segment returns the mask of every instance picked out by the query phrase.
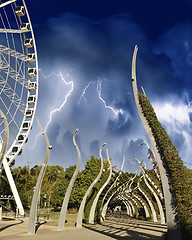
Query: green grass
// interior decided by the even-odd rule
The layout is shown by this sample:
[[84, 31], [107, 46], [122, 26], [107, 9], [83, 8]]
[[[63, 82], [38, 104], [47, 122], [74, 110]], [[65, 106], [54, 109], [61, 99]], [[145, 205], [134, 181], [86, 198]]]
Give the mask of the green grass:
[[[48, 225], [57, 226], [58, 224], [60, 212], [56, 212], [50, 211], [49, 216], [49, 220], [47, 220], [48, 214], [48, 212], [46, 211], [42, 212], [44, 213], [40, 213], [40, 219], [42, 220], [46, 220], [47, 222], [46, 224]], [[67, 222], [65, 223], [65, 227], [75, 227], [75, 225], [77, 218], [77, 214], [75, 214], [67, 213], [66, 218]]]

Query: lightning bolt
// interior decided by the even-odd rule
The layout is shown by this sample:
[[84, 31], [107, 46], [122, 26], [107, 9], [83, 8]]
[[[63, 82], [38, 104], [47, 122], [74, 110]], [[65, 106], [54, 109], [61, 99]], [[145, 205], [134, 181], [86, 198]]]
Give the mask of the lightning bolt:
[[59, 75], [64, 83], [67, 85], [71, 85], [71, 88], [67, 95], [66, 95], [64, 100], [62, 104], [61, 104], [59, 108], [57, 108], [50, 112], [49, 119], [49, 120], [46, 125], [45, 129], [45, 133], [46, 132], [50, 123], [51, 123], [53, 114], [55, 114], [55, 113], [60, 111], [63, 107], [67, 101], [68, 99], [68, 98], [72, 92], [73, 90], [73, 85], [74, 87], [73, 81], [67, 82], [65, 80], [61, 72], [60, 71]]
[[[102, 85], [102, 81], [99, 77], [98, 81], [92, 81], [87, 84], [82, 93], [77, 103], [78, 104], [80, 104], [82, 99], [84, 100], [86, 108], [87, 106], [87, 99], [85, 98], [85, 94], [87, 90], [90, 86], [91, 85], [95, 85], [93, 84], [97, 83], [96, 92], [97, 90], [98, 97], [102, 102], [104, 105], [106, 109], [110, 109], [117, 117], [118, 113], [122, 113], [124, 112], [120, 109], [121, 110], [117, 110], [112, 107], [107, 105], [105, 100], [101, 97], [101, 89]], [[106, 81], [109, 81], [105, 79], [103, 79]]]
[[122, 113], [124, 112], [120, 109], [121, 110], [116, 110], [110, 106], [107, 106], [106, 102], [101, 96], [101, 90], [102, 80], [99, 79], [97, 82], [97, 91], [99, 99], [102, 101], [106, 109], [110, 109], [115, 115], [118, 115], [118, 113]]
[[93, 82], [89, 82], [87, 86], [84, 88], [83, 92], [80, 97], [77, 103], [80, 104], [82, 99], [83, 98], [85, 102], [86, 108], [87, 106], [87, 99], [85, 98], [85, 94], [88, 88], [91, 84], [95, 84], [96, 82], [97, 81]]
[[[65, 85], [71, 85], [71, 88], [65, 97], [65, 98], [62, 104], [57, 108], [51, 111], [49, 115], [49, 120], [46, 125], [45, 128], [45, 132], [46, 132], [49, 126], [52, 121], [53, 115], [57, 112], [61, 111], [61, 110], [66, 103], [74, 88], [74, 84], [72, 80], [68, 82], [66, 81], [65, 80], [61, 72], [58, 74], [57, 74], [53, 72], [52, 71], [49, 75], [45, 76], [41, 69], [38, 70], [42, 73], [41, 74], [44, 78], [48, 78], [52, 76], [50, 75], [54, 75], [61, 78]], [[35, 138], [35, 140], [34, 145], [30, 148], [28, 149], [30, 150], [34, 149], [36, 145], [38, 137], [42, 135], [41, 134], [40, 132]], [[70, 75], [71, 74], [67, 73], [67, 77], [70, 77]]]

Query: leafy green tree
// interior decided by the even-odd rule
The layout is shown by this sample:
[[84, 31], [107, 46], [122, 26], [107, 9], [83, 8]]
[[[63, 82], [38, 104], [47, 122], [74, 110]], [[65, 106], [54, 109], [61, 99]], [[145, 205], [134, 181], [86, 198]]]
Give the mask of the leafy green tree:
[[60, 177], [54, 180], [56, 181], [53, 181], [52, 188], [51, 204], [55, 211], [61, 208], [65, 194], [66, 191], [71, 178], [72, 177], [76, 167], [75, 165], [73, 166], [69, 166], [69, 167], [65, 169], [67, 170], [58, 176]]

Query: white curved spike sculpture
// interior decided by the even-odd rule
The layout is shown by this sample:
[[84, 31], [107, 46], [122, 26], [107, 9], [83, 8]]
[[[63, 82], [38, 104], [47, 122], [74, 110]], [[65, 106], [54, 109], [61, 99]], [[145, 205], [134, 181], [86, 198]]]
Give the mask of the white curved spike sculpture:
[[132, 196], [138, 200], [140, 202], [144, 209], [146, 218], [150, 217], [150, 215], [147, 207], [144, 201], [138, 196], [132, 193]]
[[127, 215], [130, 216], [131, 214], [130, 208], [129, 207], [125, 201], [123, 201], [123, 202], [125, 206], [127, 211]]
[[122, 200], [127, 210], [127, 215], [131, 217], [133, 216], [132, 208], [131, 207], [128, 202], [128, 200], [124, 197], [120, 195], [119, 196], [118, 194], [117, 199]]
[[131, 183], [129, 182], [133, 180], [131, 178], [130, 180], [120, 186], [119, 186], [117, 190], [113, 192], [105, 204], [104, 204], [101, 215], [102, 215], [102, 219], [104, 220], [105, 218], [108, 206], [108, 205], [112, 198], [117, 192], [118, 191], [125, 186], [125, 185]]
[[[157, 214], [153, 205], [147, 194], [140, 188], [139, 183], [140, 182], [142, 177], [144, 177], [144, 175], [138, 180], [138, 184], [137, 186], [139, 190], [143, 195], [147, 201], [149, 205], [152, 215], [154, 223], [155, 222], [159, 221], [157, 219]], [[143, 168], [140, 162], [137, 158], [135, 158], [130, 161], [133, 162], [134, 160], [138, 162], [143, 172]]]
[[125, 160], [125, 156], [124, 155], [122, 165], [118, 175], [114, 182], [110, 187], [103, 198], [102, 203], [102, 207], [104, 202], [104, 201], [106, 197], [110, 190], [111, 190], [118, 180], [120, 175], [121, 175]]
[[136, 211], [135, 207], [131, 201], [132, 200], [128, 199], [125, 195], [124, 197], [124, 193], [123, 192], [118, 195], [118, 199], [122, 200], [124, 204], [125, 204], [129, 211], [128, 216], [133, 217], [136, 215]]
[[111, 178], [112, 174], [112, 165], [110, 161], [108, 153], [108, 148], [107, 150], [107, 158], [109, 165], [109, 175], [106, 181], [103, 185], [99, 190], [95, 198], [91, 207], [89, 218], [89, 222], [90, 224], [94, 224], [94, 220], [96, 207], [100, 196], [103, 191], [108, 184]]
[[154, 207], [151, 201], [147, 195], [141, 188], [139, 183], [141, 180], [141, 179], [143, 176], [138, 180], [138, 186], [137, 186], [139, 191], [142, 193], [146, 200], [150, 208], [152, 214], [153, 220], [154, 222], [158, 222], [157, 217], [157, 215]]
[[76, 227], [80, 228], [81, 226], [82, 228], [82, 223], [84, 210], [86, 202], [86, 200], [92, 189], [96, 183], [97, 183], [101, 176], [103, 168], [103, 160], [101, 152], [103, 147], [107, 144], [105, 143], [104, 143], [101, 148], [100, 151], [101, 167], [99, 173], [88, 189], [84, 196], [79, 209], [77, 218], [77, 222]]
[[162, 192], [158, 186], [156, 184], [145, 171], [145, 175], [147, 179], [150, 183], [155, 189], [159, 195], [160, 198], [163, 202], [164, 198]]
[[154, 140], [153, 134], [149, 125], [147, 121], [147, 120], [142, 112], [142, 109], [139, 102], [138, 91], [137, 87], [136, 74], [136, 59], [138, 48], [139, 47], [135, 46], [132, 62], [132, 83], [135, 101], [139, 115], [145, 130], [148, 136], [155, 154], [156, 158], [159, 168], [163, 191], [165, 202], [166, 216], [168, 231], [168, 239], [181, 240], [182, 238], [180, 227], [177, 223], [177, 214], [176, 210], [172, 206], [173, 198], [169, 184], [168, 179], [165, 168], [163, 165], [163, 160], [162, 160], [157, 148], [155, 138]]
[[40, 171], [37, 181], [31, 205], [30, 213], [29, 217], [28, 230], [28, 234], [34, 234], [35, 232], [35, 224], [37, 212], [37, 207], [40, 193], [41, 187], [41, 186], [43, 179], [47, 166], [50, 154], [50, 147], [49, 140], [46, 134], [41, 126], [39, 121], [37, 117], [36, 118], [37, 122], [39, 127], [41, 131], [44, 136], [46, 144], [46, 152], [43, 164]]
[[[133, 160], [136, 160], [139, 164], [142, 170], [144, 178], [145, 183], [148, 188], [152, 193], [154, 197], [156, 200], [158, 208], [160, 214], [160, 218], [161, 224], [165, 224], [165, 218], [163, 208], [158, 196], [157, 195], [153, 188], [151, 187], [146, 178], [146, 166], [145, 163], [143, 163], [145, 166], [144, 168], [141, 163], [138, 159], [134, 158]], [[147, 177], [151, 180], [149, 177], [149, 176]]]
[[137, 175], [137, 171], [136, 173], [132, 180], [131, 181], [130, 185], [129, 186], [128, 192], [135, 198], [140, 202], [144, 209], [146, 218], [148, 218], [150, 215], [147, 207], [144, 201], [138, 197], [138, 196], [133, 194], [133, 191], [137, 189], [137, 186], [136, 188], [132, 190], [131, 187], [133, 183], [133, 181]]
[[159, 211], [160, 216], [160, 220], [161, 224], [165, 224], [165, 218], [163, 208], [160, 200], [153, 188], [151, 187], [147, 180], [145, 170], [146, 170], [146, 164], [144, 169], [144, 167], [142, 167], [142, 169], [144, 176], [144, 180], [146, 185], [152, 193], [156, 200]]
[[[126, 192], [126, 197], [128, 198], [133, 202], [136, 207], [135, 208], [135, 212], [136, 218], [139, 216], [139, 212], [137, 210], [136, 212], [136, 208], [139, 209], [140, 207], [140, 206], [136, 200], [134, 199], [132, 195], [128, 195]], [[137, 212], [137, 215], [136, 213]]]
[[122, 165], [118, 175], [114, 182], [108, 190], [105, 195], [102, 201], [102, 206], [101, 204], [102, 209], [100, 222], [101, 221], [102, 222], [105, 218], [107, 207], [108, 205], [105, 204], [103, 207], [103, 204], [105, 199], [110, 190], [112, 189], [118, 180], [120, 175], [122, 172], [123, 167], [124, 165], [125, 157], [124, 155]]
[[58, 226], [58, 231], [62, 231], [64, 229], [66, 216], [68, 204], [70, 196], [72, 189], [73, 186], [76, 178], [79, 172], [80, 167], [81, 163], [81, 156], [80, 151], [75, 139], [76, 134], [79, 129], [76, 129], [73, 136], [73, 141], [74, 145], [76, 148], [78, 155], [78, 162], [74, 173], [71, 179], [66, 192], [63, 202], [61, 210], [60, 215]]

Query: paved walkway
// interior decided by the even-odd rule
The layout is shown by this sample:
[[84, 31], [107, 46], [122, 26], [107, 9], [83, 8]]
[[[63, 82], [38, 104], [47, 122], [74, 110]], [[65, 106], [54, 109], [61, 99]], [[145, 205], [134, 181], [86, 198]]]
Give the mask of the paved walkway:
[[113, 239], [132, 240], [144, 240], [148, 239], [153, 240], [159, 240], [161, 235], [168, 230], [165, 225], [155, 224], [151, 222], [142, 221], [131, 219], [120, 219], [111, 217], [101, 225], [98, 224], [94, 225], [88, 225], [85, 227], [78, 229], [74, 227], [67, 227], [63, 232], [58, 232], [56, 226], [50, 226], [46, 224], [42, 224], [37, 231], [36, 235], [31, 235], [27, 234], [28, 218], [23, 219], [19, 219], [12, 221], [4, 221], [0, 222], [0, 239], [7, 240], [55, 240], [109, 240]]

